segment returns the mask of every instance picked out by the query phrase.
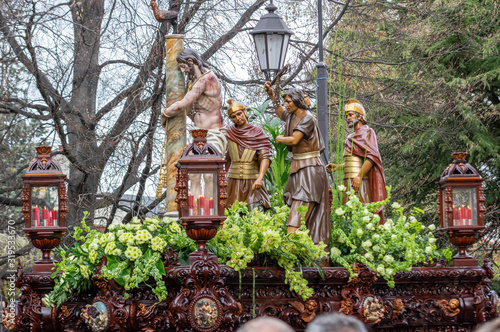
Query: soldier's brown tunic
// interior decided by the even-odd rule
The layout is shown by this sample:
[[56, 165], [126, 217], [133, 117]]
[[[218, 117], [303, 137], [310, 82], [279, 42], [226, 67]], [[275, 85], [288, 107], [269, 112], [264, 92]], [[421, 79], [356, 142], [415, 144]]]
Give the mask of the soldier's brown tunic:
[[[309, 229], [312, 240], [316, 243], [322, 242], [329, 245], [330, 239], [330, 210], [329, 199], [328, 176], [324, 165], [320, 158], [320, 154], [325, 147], [314, 116], [308, 110], [306, 115], [291, 129], [291, 123], [295, 115], [291, 114], [285, 109], [280, 117], [285, 123], [285, 136], [292, 136], [294, 131], [301, 131], [304, 135], [302, 139], [297, 145], [288, 148], [295, 155], [291, 162], [290, 173], [285, 191], [284, 197], [285, 203], [289, 206], [298, 206], [293, 201], [299, 201], [309, 203], [310, 210], [305, 220], [306, 226]], [[300, 224], [300, 214], [293, 208], [289, 220], [288, 226], [298, 227]]]
[[[231, 166], [228, 173], [228, 186], [227, 188], [228, 198], [226, 203], [228, 208], [236, 201], [246, 202], [248, 205], [257, 203], [261, 205], [266, 209], [270, 208], [270, 203], [268, 194], [263, 186], [257, 189], [251, 189], [258, 176], [260, 165], [263, 159], [271, 159], [271, 144], [268, 137], [264, 133], [262, 129], [249, 123], [242, 128], [237, 128], [233, 125], [228, 126], [227, 137], [230, 151], [226, 155], [226, 159], [231, 161]], [[237, 161], [230, 157], [237, 153]], [[251, 159], [244, 157], [253, 154]]]

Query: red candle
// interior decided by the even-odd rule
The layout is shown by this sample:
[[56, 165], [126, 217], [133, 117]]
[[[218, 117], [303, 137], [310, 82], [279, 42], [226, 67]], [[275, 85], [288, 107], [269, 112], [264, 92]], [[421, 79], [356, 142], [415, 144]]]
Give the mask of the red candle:
[[458, 219], [458, 223], [457, 224], [461, 226], [462, 224], [462, 210], [460, 207], [457, 212]]
[[462, 207], [462, 225], [468, 225], [467, 220], [467, 210], [464, 206], [463, 204]]
[[34, 209], [33, 207], [33, 214], [34, 226], [36, 227], [40, 227], [40, 208], [39, 210], [38, 205], [36, 205]]
[[50, 219], [48, 227], [49, 226], [55, 226], [56, 223], [57, 225], [57, 212], [55, 208], [55, 206], [51, 212], [50, 210]]
[[472, 212], [470, 206], [467, 206], [467, 218], [469, 222], [469, 225], [473, 224], [472, 223]]
[[202, 215], [210, 215], [209, 202], [209, 200], [204, 197], [203, 198], [203, 202], [204, 214]]
[[189, 211], [189, 215], [194, 215], [195, 213], [195, 206], [194, 197], [195, 196], [191, 195], [191, 191], [188, 196], [188, 203]]
[[203, 214], [202, 210], [203, 212], [202, 200], [203, 196], [201, 195], [199, 195], [197, 199], [197, 215], [201, 215]]
[[213, 215], [214, 213], [214, 202], [213, 198], [210, 198], [209, 203], [209, 207], [210, 215]]
[[46, 206], [44, 206], [42, 212], [43, 225], [41, 226], [47, 226], [47, 224], [49, 221], [50, 216], [49, 211]]

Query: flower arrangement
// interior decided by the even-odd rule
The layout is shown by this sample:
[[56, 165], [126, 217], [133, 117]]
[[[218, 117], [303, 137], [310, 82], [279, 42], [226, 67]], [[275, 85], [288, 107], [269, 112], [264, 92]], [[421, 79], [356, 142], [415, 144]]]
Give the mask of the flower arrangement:
[[[108, 263], [101, 270], [101, 278], [114, 281], [125, 288], [124, 298], [128, 298], [126, 291], [136, 288], [139, 284], [153, 278], [156, 282], [155, 287], [150, 286], [160, 302], [167, 297], [167, 291], [163, 278], [165, 270], [160, 254], [168, 248], [175, 250], [181, 258], [187, 259], [188, 255], [196, 249], [196, 243], [188, 238], [186, 233], [176, 221], [170, 218], [147, 218], [142, 222], [136, 217], [128, 224], [113, 224], [108, 227], [108, 232], [103, 234], [86, 226], [84, 217], [81, 227], [76, 227], [73, 237], [76, 241], [74, 247], [67, 249], [58, 249], [61, 262], [55, 263], [56, 271], [50, 276], [55, 279], [55, 289], [43, 298], [43, 303], [48, 307], [59, 306], [74, 294], [90, 289], [92, 275], [96, 273], [98, 265], [105, 255]], [[236, 202], [227, 212], [228, 217], [223, 227], [208, 244], [208, 248], [216, 254], [221, 264], [225, 263], [237, 271], [243, 270], [256, 254], [262, 254], [276, 261], [286, 272], [286, 280], [292, 289], [305, 299], [312, 295], [312, 289], [307, 286], [307, 282], [295, 268], [304, 265], [315, 265], [316, 260], [327, 255], [324, 249], [326, 245], [316, 246], [311, 240], [305, 227], [293, 234], [286, 235], [286, 223], [289, 211], [288, 207], [284, 206], [275, 209], [274, 213], [270, 212], [264, 213], [257, 211], [250, 212], [245, 203]]]
[[374, 271], [379, 276], [387, 280], [390, 287], [394, 287], [394, 276], [397, 272], [410, 271], [413, 266], [420, 262], [425, 262], [444, 257], [451, 261], [451, 250], [438, 251], [436, 245], [436, 239], [433, 234], [436, 226], [432, 225], [427, 227], [417, 220], [416, 215], [423, 212], [416, 208], [409, 217], [403, 216], [403, 209], [399, 203], [392, 203], [393, 218], [387, 219], [384, 224], [380, 225], [380, 216], [375, 213], [380, 207], [389, 204], [390, 196], [384, 201], [365, 204], [361, 203], [359, 199], [352, 191], [346, 192], [346, 188], [342, 184], [338, 190], [348, 197], [346, 204], [332, 210], [331, 253], [331, 260], [348, 269], [352, 278], [354, 274], [352, 267], [357, 261], [364, 264]]
[[[305, 227], [303, 222], [300, 229], [293, 233], [287, 234], [286, 223], [288, 219], [289, 211], [288, 206], [274, 207], [274, 213], [264, 213], [257, 210], [249, 211], [245, 202], [236, 202], [228, 211], [225, 225], [209, 243], [209, 249], [218, 255], [220, 263], [224, 263], [238, 272], [246, 268], [248, 264], [258, 253], [277, 262], [285, 271], [285, 280], [295, 292], [305, 300], [312, 296], [314, 290], [307, 286], [307, 281], [303, 277], [301, 271], [297, 271], [295, 267], [308, 266], [317, 266], [317, 260], [328, 255], [325, 251], [326, 244], [315, 245], [308, 234], [309, 232]], [[306, 208], [301, 206], [299, 211], [305, 215]]]
[[[161, 257], [161, 253], [168, 248], [176, 248], [180, 254], [192, 252], [197, 245], [190, 239], [175, 220], [170, 218], [147, 218], [142, 222], [137, 218], [133, 218], [129, 224], [113, 224], [108, 227], [108, 232], [103, 234], [86, 226], [84, 217], [82, 221], [82, 227], [75, 227], [73, 238], [77, 241], [71, 249], [58, 249], [61, 262], [55, 263], [56, 271], [50, 276], [56, 280], [54, 290], [43, 298], [43, 303], [48, 307], [59, 306], [73, 294], [88, 290], [91, 284], [91, 277], [97, 270], [97, 266], [105, 255], [107, 259], [107, 265], [101, 269], [102, 277], [108, 280], [114, 279], [118, 284], [124, 287], [125, 291], [138, 287], [139, 283], [153, 278], [156, 282], [153, 292], [158, 296], [159, 301], [166, 299], [167, 291], [163, 278], [165, 270]], [[81, 235], [85, 230], [86, 236]], [[128, 298], [126, 291], [124, 297]]]

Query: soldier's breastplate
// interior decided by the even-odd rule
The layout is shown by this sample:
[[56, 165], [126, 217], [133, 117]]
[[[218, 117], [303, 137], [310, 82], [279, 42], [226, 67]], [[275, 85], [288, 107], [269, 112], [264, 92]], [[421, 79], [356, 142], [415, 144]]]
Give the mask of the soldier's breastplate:
[[259, 174], [259, 166], [258, 162], [254, 158], [256, 152], [255, 150], [245, 149], [240, 159], [239, 155], [238, 146], [233, 140], [228, 140], [228, 146], [229, 152], [231, 159], [231, 165], [229, 171], [228, 177], [232, 179], [257, 179]]
[[[360, 173], [363, 163], [363, 158], [359, 157], [359, 156], [348, 154], [344, 154], [344, 179], [350, 179], [354, 178]], [[364, 174], [362, 179], [368, 179], [368, 174]]]

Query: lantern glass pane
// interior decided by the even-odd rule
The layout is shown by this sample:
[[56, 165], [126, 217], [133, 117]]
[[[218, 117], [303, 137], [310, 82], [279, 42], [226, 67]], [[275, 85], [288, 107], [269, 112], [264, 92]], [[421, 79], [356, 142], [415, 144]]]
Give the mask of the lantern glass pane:
[[282, 55], [280, 61], [281, 61], [280, 66], [280, 70], [284, 67], [285, 63], [286, 55], [288, 47], [289, 39], [290, 39], [290, 35], [284, 35], [284, 42], [282, 48]]
[[32, 215], [31, 222], [31, 227], [43, 227], [58, 226], [59, 208], [58, 186], [50, 186], [48, 187], [32, 187], [31, 192], [31, 200], [32, 204], [31, 211]]
[[217, 172], [190, 172], [188, 175], [188, 183], [189, 193], [188, 200], [189, 216], [216, 215], [218, 214], [217, 176]]
[[258, 57], [259, 63], [262, 71], [264, 71], [268, 70], [269, 66], [268, 66], [266, 54], [267, 52], [265, 40], [266, 36], [265, 34], [256, 34], [258, 35], [254, 35], [254, 40]]
[[268, 34], [267, 37], [268, 52], [269, 64], [269, 70], [273, 70], [278, 71], [280, 70], [280, 57], [282, 53], [283, 40], [285, 35], [281, 34]]
[[453, 213], [454, 219], [453, 226], [462, 226], [477, 225], [477, 206], [476, 187], [453, 187]]

